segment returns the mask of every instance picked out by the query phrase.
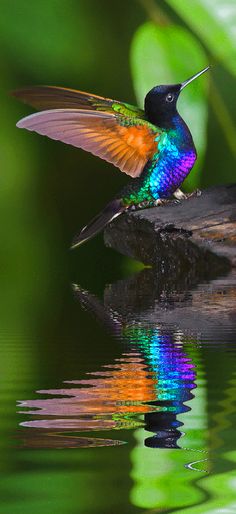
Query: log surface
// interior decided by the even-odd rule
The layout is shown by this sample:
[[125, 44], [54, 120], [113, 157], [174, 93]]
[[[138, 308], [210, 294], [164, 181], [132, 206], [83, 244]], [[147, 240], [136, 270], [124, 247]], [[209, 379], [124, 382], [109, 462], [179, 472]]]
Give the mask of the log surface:
[[179, 271], [195, 269], [199, 272], [201, 269], [206, 274], [214, 268], [220, 272], [236, 266], [236, 184], [224, 186], [216, 186], [203, 191], [201, 196], [193, 196], [178, 203], [171, 199], [167, 204], [153, 208], [128, 212], [123, 214], [115, 220], [105, 229], [104, 236], [105, 244], [125, 255], [149, 265], [157, 267], [162, 271]]

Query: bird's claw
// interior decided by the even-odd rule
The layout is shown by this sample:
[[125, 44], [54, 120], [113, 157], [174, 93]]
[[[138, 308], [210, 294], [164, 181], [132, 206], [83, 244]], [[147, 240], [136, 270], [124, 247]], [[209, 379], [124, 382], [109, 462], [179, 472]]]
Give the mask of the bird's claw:
[[184, 193], [183, 192], [181, 189], [177, 189], [173, 194], [173, 195], [178, 202], [181, 200], [188, 198], [186, 197], [188, 196]]
[[186, 199], [188, 199], [196, 196], [197, 197], [201, 196], [202, 193], [200, 189], [197, 189], [195, 190], [191, 193], [186, 194]]
[[150, 207], [150, 203], [146, 201], [147, 202], [143, 201], [145, 202], [141, 202], [138, 204], [134, 204], [129, 207], [130, 210], [133, 211], [144, 209], [148, 207]]
[[203, 192], [199, 189], [197, 189], [191, 193], [190, 196], [190, 197], [195, 196], [200, 197], [202, 193]]
[[128, 209], [132, 211], [139, 210], [154, 207], [158, 206], [162, 206], [169, 202], [169, 200], [165, 199], [157, 199], [157, 200], [150, 202], [151, 201], [146, 201], [140, 202], [140, 203], [135, 205], [131, 205]]
[[153, 205], [156, 206], [162, 206], [168, 203], [170, 201], [166, 199], [158, 199], [154, 201]]
[[197, 189], [191, 193], [184, 193], [179, 189], [177, 189], [173, 194], [173, 195], [175, 198], [176, 203], [178, 203], [182, 200], [191, 198], [192, 197], [197, 196], [197, 197], [201, 196], [201, 190]]
[[[154, 207], [161, 206], [163, 206], [167, 204], [172, 200], [164, 198], [163, 198], [159, 198], [154, 201], [150, 202], [151, 201], [145, 201], [141, 202], [138, 204], [134, 204], [129, 207], [129, 210], [133, 211], [138, 210]], [[178, 204], [184, 199], [188, 199], [194, 196], [200, 196], [202, 192], [198, 189], [194, 191], [191, 193], [184, 193], [179, 189], [178, 189], [174, 192], [173, 196], [175, 197], [174, 203]]]

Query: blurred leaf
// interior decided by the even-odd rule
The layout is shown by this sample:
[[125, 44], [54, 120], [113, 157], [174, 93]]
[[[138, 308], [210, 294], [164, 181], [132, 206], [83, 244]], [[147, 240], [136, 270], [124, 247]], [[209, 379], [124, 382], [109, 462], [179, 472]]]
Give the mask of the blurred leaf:
[[230, 72], [236, 75], [236, 4], [235, 0], [190, 0], [166, 0], [167, 2], [197, 34], [215, 57], [221, 61]]
[[[182, 28], [175, 26], [158, 26], [150, 22], [143, 25], [137, 30], [132, 43], [131, 52], [131, 64], [135, 90], [140, 105], [143, 105], [143, 100], [148, 91], [157, 84], [178, 83], [183, 81], [207, 65], [206, 55], [198, 42], [189, 32]], [[207, 121], [206, 84], [207, 76], [198, 79], [198, 80], [185, 89], [179, 100], [179, 111], [190, 128], [194, 139], [200, 160], [203, 158], [205, 152], [207, 139], [206, 130]], [[189, 178], [188, 183], [191, 188], [196, 187], [200, 181], [200, 177], [195, 168], [195, 173], [191, 173]]]

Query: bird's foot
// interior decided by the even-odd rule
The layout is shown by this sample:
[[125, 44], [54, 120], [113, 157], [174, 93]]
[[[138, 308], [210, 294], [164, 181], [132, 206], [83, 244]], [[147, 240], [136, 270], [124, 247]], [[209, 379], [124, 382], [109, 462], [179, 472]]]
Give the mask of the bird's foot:
[[173, 194], [176, 200], [180, 201], [186, 199], [188, 199], [194, 196], [198, 196], [197, 197], [201, 195], [201, 190], [197, 189], [191, 193], [183, 193], [183, 191], [179, 189], [177, 189]]
[[174, 196], [176, 200], [182, 200], [187, 198], [187, 196], [181, 189], [177, 189], [173, 194], [173, 196]]
[[[174, 201], [169, 198], [168, 199], [164, 198], [159, 198], [153, 201], [145, 201], [129, 206], [129, 210], [133, 211], [140, 210], [153, 207], [162, 206]], [[191, 193], [184, 193], [179, 189], [177, 189], [173, 194], [176, 203], [178, 203], [182, 200], [188, 199], [194, 196], [200, 196], [202, 192], [198, 189], [196, 190]]]
[[153, 207], [160, 206], [164, 205], [170, 201], [171, 200], [163, 199], [158, 199], [154, 201], [145, 201], [138, 203], [140, 204], [131, 205], [129, 208], [129, 210], [136, 211], [134, 210], [139, 210]]
[[166, 199], [158, 199], [153, 202], [153, 206], [163, 206], [170, 202], [170, 200]]
[[138, 204], [134, 204], [129, 207], [129, 210], [134, 211], [144, 209], [148, 207], [150, 207], [150, 206], [149, 202], [141, 202]]
[[195, 197], [194, 196], [200, 197], [202, 193], [203, 192], [199, 189], [194, 190], [191, 194], [190, 192], [187, 196], [187, 198]]

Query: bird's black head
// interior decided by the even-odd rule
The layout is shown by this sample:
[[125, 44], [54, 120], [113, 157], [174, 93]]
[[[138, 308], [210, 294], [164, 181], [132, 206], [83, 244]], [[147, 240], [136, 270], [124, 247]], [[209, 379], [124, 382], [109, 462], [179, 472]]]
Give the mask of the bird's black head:
[[172, 124], [173, 117], [177, 114], [176, 104], [181, 90], [181, 84], [177, 84], [175, 85], [162, 85], [154, 87], [153, 89], [149, 91], [145, 99], [145, 111], [149, 121], [154, 124], [164, 128], [166, 128]]
[[189, 79], [182, 83], [173, 85], [161, 85], [157, 86], [150, 90], [146, 96], [145, 101], [145, 112], [149, 121], [154, 124], [162, 128], [168, 128], [172, 126], [173, 122], [173, 118], [178, 114], [176, 106], [179, 95], [182, 90], [191, 82], [209, 69], [209, 65], [208, 67], [202, 70]]

